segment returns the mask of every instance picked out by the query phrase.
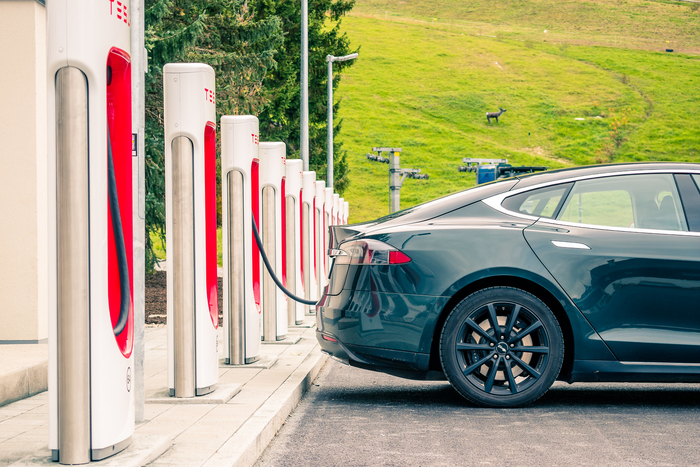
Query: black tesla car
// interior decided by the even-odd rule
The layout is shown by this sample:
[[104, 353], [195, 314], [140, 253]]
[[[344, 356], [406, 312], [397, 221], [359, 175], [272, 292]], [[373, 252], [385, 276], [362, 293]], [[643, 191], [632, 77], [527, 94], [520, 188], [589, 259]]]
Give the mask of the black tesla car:
[[462, 396], [480, 406], [511, 407], [526, 405], [541, 397], [557, 379], [569, 382], [592, 381], [700, 381], [700, 164], [664, 163], [639, 163], [572, 168], [516, 177], [487, 184], [389, 215], [374, 222], [331, 227], [331, 255], [334, 259], [326, 292], [317, 306], [317, 336], [323, 350], [350, 365], [416, 379], [447, 379]]

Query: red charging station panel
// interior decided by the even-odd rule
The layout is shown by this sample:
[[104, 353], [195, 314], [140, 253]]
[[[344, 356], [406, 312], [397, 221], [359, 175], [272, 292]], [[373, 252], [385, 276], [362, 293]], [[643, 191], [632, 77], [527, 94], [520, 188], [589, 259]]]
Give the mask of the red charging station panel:
[[207, 122], [205, 127], [204, 142], [205, 186], [206, 234], [206, 292], [210, 314], [214, 327], [218, 328], [219, 321], [218, 294], [217, 253], [217, 221], [216, 198], [216, 131], [214, 122]]
[[284, 286], [287, 286], [287, 268], [286, 264], [287, 260], [286, 243], [286, 179], [284, 176], [281, 181], [281, 222], [281, 238], [282, 268], [282, 281]]
[[[259, 177], [259, 159], [253, 159], [251, 166], [251, 195], [253, 216], [259, 232], [260, 226], [260, 200]], [[252, 246], [252, 252], [253, 290], [254, 300], [259, 313], [261, 313], [261, 291], [260, 260], [259, 247], [253, 237]]]
[[[131, 62], [129, 54], [117, 48], [112, 48], [109, 52], [106, 65], [108, 70], [107, 101], [107, 119], [109, 131], [109, 142], [111, 148], [119, 203], [118, 207], [121, 219], [128, 269], [128, 277], [130, 293], [128, 318], [126, 326], [115, 338], [121, 353], [127, 358], [132, 354], [134, 329], [133, 322], [133, 235], [132, 202], [132, 154], [131, 103]], [[108, 214], [108, 290], [110, 317], [114, 329], [119, 319], [121, 304], [121, 283], [112, 216]], [[114, 207], [109, 206], [110, 213]]]

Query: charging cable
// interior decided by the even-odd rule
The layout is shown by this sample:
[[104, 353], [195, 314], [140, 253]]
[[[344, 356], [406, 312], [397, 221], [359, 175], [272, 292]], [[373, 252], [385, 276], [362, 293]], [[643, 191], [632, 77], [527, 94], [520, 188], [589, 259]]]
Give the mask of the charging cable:
[[286, 289], [276, 276], [264, 250], [255, 220], [254, 216], [252, 216], [253, 233], [258, 246], [260, 254], [267, 269], [277, 286], [291, 299], [303, 304], [310, 305], [317, 305], [317, 301], [303, 299], [294, 295]]
[[108, 195], [114, 240], [115, 244], [120, 284], [120, 293], [121, 297], [120, 306], [119, 317], [113, 328], [115, 336], [119, 336], [123, 332], [126, 327], [128, 320], [130, 305], [130, 295], [128, 263], [119, 205], [115, 172], [114, 168], [109, 127], [107, 127], [108, 157]]

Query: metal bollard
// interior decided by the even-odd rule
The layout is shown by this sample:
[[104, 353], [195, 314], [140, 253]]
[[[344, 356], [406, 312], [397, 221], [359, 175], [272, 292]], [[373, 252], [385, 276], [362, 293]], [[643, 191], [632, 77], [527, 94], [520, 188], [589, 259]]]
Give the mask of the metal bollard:
[[216, 139], [215, 78], [214, 71], [209, 65], [193, 63], [179, 63], [164, 65], [163, 73], [166, 180], [166, 234], [169, 242], [167, 286], [168, 302], [168, 352], [168, 384], [171, 396], [188, 398], [207, 394], [215, 390], [219, 375], [218, 344], [217, 332], [219, 323], [217, 280], [216, 195]]
[[57, 239], [57, 280], [58, 402], [58, 448], [61, 463], [68, 464], [88, 463], [90, 459], [90, 337], [89, 224], [88, 129], [87, 83], [84, 74], [76, 68], [66, 67], [59, 70], [56, 79], [56, 102], [57, 127], [63, 130], [56, 135], [56, 169], [57, 197], [56, 201]]
[[254, 174], [252, 169], [259, 159], [258, 120], [255, 116], [221, 116], [221, 144], [222, 150], [221, 161], [223, 185], [222, 194], [224, 269], [224, 360], [226, 364], [240, 365], [252, 363], [260, 359], [260, 314], [255, 302], [253, 293], [252, 260], [254, 238], [252, 236], [252, 205], [253, 185], [258, 186], [257, 178], [253, 183]]
[[[301, 261], [301, 203], [303, 162], [299, 159], [286, 160], [286, 194], [285, 198], [286, 232], [285, 238], [286, 244], [286, 259], [287, 287], [289, 291], [298, 296], [303, 296], [303, 291]], [[302, 324], [304, 317], [304, 305], [294, 300], [287, 300], [288, 308], [288, 324]]]
[[[276, 275], [286, 288], [285, 261], [283, 257], [282, 228], [282, 182], [285, 176], [285, 161], [286, 147], [284, 143], [278, 142], [261, 142], [259, 151], [260, 155], [260, 183], [262, 194], [262, 221], [259, 227], [264, 249]], [[265, 268], [263, 272], [263, 340], [269, 342], [283, 340], [287, 333], [287, 297], [276, 285], [269, 271]]]
[[[318, 300], [318, 289], [316, 271], [316, 254], [314, 241], [315, 237], [315, 188], [316, 176], [315, 172], [304, 171], [302, 175], [302, 252], [301, 250], [304, 291], [304, 298], [308, 300]], [[307, 313], [313, 311], [309, 305], [305, 305], [305, 309]]]
[[333, 216], [332, 225], [338, 225], [339, 215], [338, 217], [339, 209], [339, 201], [340, 199], [339, 194], [335, 193], [333, 195], [333, 205], [332, 210]]
[[324, 242], [325, 206], [325, 181], [315, 181], [315, 217], [314, 244], [316, 261], [315, 262], [315, 271], [317, 283], [316, 299], [322, 298], [324, 288], [327, 284], [327, 278], [325, 274], [324, 256]]
[[333, 220], [334, 211], [333, 210], [333, 200], [334, 196], [332, 188], [325, 188], [324, 193], [325, 196], [324, 201], [324, 224], [322, 228], [322, 245], [323, 249], [322, 254], [323, 262], [324, 288], [327, 283], [330, 270], [330, 258], [328, 255], [330, 236], [329, 238], [329, 227], [335, 224]]
[[193, 175], [193, 143], [186, 136], [175, 137], [172, 143], [172, 222], [173, 228], [170, 240], [171, 248], [170, 253], [171, 265], [169, 269], [173, 282], [173, 314], [174, 396], [180, 398], [190, 398], [195, 396], [195, 322], [194, 311], [195, 307], [194, 286], [194, 198]]

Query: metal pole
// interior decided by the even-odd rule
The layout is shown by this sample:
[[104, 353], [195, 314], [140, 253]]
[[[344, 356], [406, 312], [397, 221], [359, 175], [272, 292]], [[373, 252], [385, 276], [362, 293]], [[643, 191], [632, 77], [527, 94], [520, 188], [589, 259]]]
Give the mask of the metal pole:
[[390, 155], [390, 213], [396, 212], [400, 210], [400, 179], [401, 175], [399, 166], [400, 162], [399, 153], [391, 150]]
[[194, 250], [194, 174], [193, 145], [191, 140], [184, 136], [179, 136], [172, 141], [172, 178], [173, 234], [169, 241], [171, 251], [169, 273], [173, 275], [173, 303], [174, 363], [174, 396], [180, 398], [190, 398], [195, 396], [195, 329]]
[[145, 73], [146, 51], [144, 45], [144, 0], [131, 0], [130, 6], [131, 22], [132, 92], [132, 136], [136, 145], [135, 161], [132, 165], [133, 205], [137, 207], [133, 214], [133, 271], [134, 341], [134, 388], [135, 422], [145, 421], [145, 388], [144, 365], [145, 352], [144, 348], [145, 332]]
[[229, 308], [224, 311], [228, 314], [229, 358], [226, 364], [239, 365], [245, 364], [246, 350], [245, 293], [245, 256], [244, 213], [244, 198], [245, 200], [243, 174], [237, 170], [233, 170], [228, 173], [227, 179], [228, 187], [228, 214], [227, 218], [230, 243], [228, 247], [228, 263], [229, 271], [227, 271], [228, 280]]
[[327, 177], [326, 186], [333, 189], [333, 183], [334, 179], [333, 166], [333, 74], [332, 70], [333, 56], [329, 54], [326, 58], [328, 65], [328, 80], [327, 121]]
[[67, 67], [59, 70], [56, 76], [56, 140], [57, 226], [57, 336], [58, 358], [58, 459], [61, 464], [84, 464], [90, 462], [90, 335], [89, 224], [88, 129], [88, 94], [86, 77], [78, 68]]
[[308, 0], [301, 0], [301, 87], [301, 139], [300, 156], [303, 162], [303, 171], [309, 171], [309, 147], [308, 134], [309, 130], [308, 111]]
[[[264, 249], [272, 266], [276, 268], [276, 236], [275, 189], [270, 186], [265, 186], [262, 191], [262, 226], [261, 233]], [[273, 342], [277, 340], [277, 290], [276, 286], [268, 270], [264, 268], [263, 277], [263, 341]]]

